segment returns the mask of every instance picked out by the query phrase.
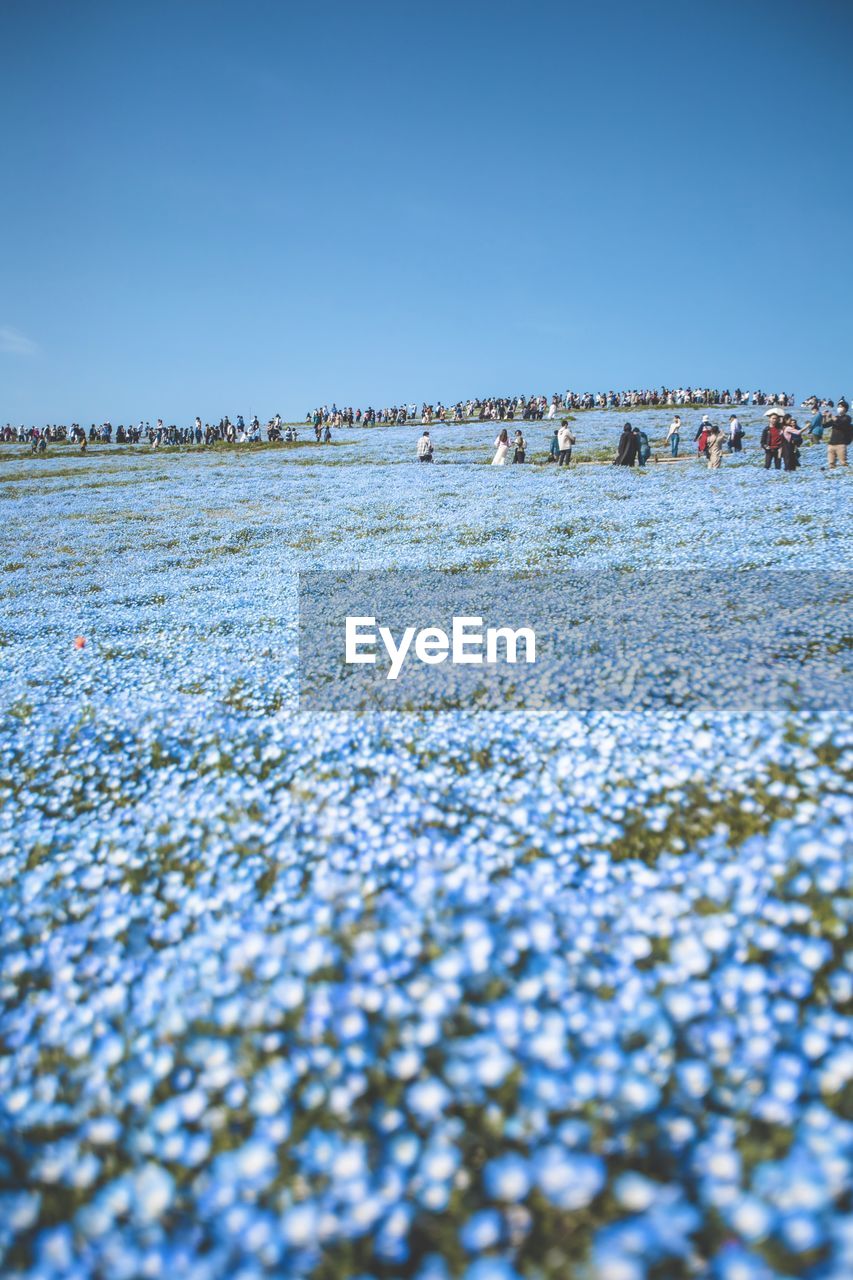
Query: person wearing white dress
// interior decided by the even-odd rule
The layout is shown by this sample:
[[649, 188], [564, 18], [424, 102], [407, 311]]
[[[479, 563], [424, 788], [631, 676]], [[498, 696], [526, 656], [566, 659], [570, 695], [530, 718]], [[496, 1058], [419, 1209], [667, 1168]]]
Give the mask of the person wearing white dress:
[[495, 442], [496, 452], [492, 460], [492, 465], [504, 465], [509, 447], [509, 440], [507, 430], [503, 428]]

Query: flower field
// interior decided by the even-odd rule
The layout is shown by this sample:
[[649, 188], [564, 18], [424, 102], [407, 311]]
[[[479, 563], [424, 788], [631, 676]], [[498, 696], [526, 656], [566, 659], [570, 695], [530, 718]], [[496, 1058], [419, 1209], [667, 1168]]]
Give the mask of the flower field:
[[[805, 448], [801, 471], [766, 474], [757, 462], [757, 425], [746, 424], [751, 451], [712, 474], [693, 460], [637, 472], [614, 468], [472, 467], [490, 456], [493, 429], [436, 429], [437, 466], [417, 467], [411, 427], [344, 433], [330, 446], [178, 453], [56, 449], [38, 460], [8, 449], [0, 455], [2, 720], [0, 756], [0, 1273], [12, 1277], [370, 1280], [672, 1280], [848, 1279], [853, 1272], [853, 971], [851, 896], [849, 606], [816, 623], [802, 664], [832, 675], [819, 699], [796, 684], [774, 703], [749, 697], [762, 654], [785, 643], [789, 608], [757, 610], [736, 650], [715, 634], [702, 652], [670, 651], [666, 659], [727, 690], [712, 706], [610, 705], [383, 715], [310, 712], [298, 706], [297, 574], [310, 569], [678, 572], [830, 575], [848, 567], [850, 476], [822, 473], [823, 448]], [[580, 448], [611, 444], [623, 417], [603, 413], [576, 423]], [[551, 429], [526, 423], [531, 452], [545, 452]]]

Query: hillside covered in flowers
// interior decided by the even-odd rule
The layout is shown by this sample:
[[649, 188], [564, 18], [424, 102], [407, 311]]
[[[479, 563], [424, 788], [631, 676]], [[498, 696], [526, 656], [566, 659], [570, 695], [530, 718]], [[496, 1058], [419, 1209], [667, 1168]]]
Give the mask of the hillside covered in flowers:
[[[492, 440], [438, 435], [436, 466], [416, 466], [411, 428], [344, 434], [329, 446], [192, 453], [52, 450], [44, 459], [4, 450], [0, 474], [2, 723], [0, 734], [0, 1271], [9, 1278], [415, 1280], [758, 1280], [794, 1276], [844, 1280], [853, 1273], [853, 963], [851, 952], [850, 601], [806, 622], [795, 653], [803, 672], [769, 700], [752, 696], [767, 661], [790, 641], [790, 574], [820, 582], [848, 568], [850, 477], [822, 472], [823, 450], [806, 448], [800, 471], [766, 474], [752, 450], [712, 474], [694, 461], [646, 469], [486, 467]], [[654, 584], [659, 570], [732, 589], [751, 572], [780, 575], [780, 601], [740, 617], [736, 646], [724, 629], [690, 652], [671, 642], [638, 656], [647, 674], [665, 661], [722, 696], [687, 706], [625, 697], [588, 706], [350, 714], [299, 707], [298, 573], [320, 569], [405, 571], [610, 572]], [[586, 441], [598, 449], [622, 426], [618, 414], [599, 416]]]

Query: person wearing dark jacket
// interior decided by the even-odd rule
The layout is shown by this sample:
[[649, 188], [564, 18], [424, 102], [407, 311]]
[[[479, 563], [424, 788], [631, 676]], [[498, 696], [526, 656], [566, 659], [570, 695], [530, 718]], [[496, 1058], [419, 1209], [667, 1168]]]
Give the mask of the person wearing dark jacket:
[[853, 441], [853, 425], [849, 412], [849, 407], [846, 401], [842, 399], [838, 403], [836, 416], [830, 420], [827, 444], [827, 464], [830, 469], [834, 469], [837, 465], [848, 466], [847, 451], [848, 447]]
[[763, 430], [760, 440], [760, 444], [765, 453], [765, 469], [770, 469], [772, 464], [778, 471], [781, 467], [781, 453], [783, 438], [779, 416], [775, 414], [769, 418], [768, 423]]
[[782, 429], [782, 442], [781, 451], [784, 469], [788, 471], [796, 470], [800, 464], [799, 460], [800, 454], [800, 446], [802, 442], [802, 432], [793, 417], [786, 415]]
[[613, 464], [633, 467], [635, 463], [637, 450], [637, 440], [632, 431], [631, 424], [626, 421], [618, 443], [617, 456]]

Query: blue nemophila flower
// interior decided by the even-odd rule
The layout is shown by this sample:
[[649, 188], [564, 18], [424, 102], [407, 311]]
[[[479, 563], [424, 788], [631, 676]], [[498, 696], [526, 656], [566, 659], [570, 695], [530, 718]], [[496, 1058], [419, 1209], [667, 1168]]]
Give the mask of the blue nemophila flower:
[[447, 1142], [436, 1139], [425, 1148], [418, 1164], [418, 1174], [430, 1183], [445, 1183], [453, 1179], [461, 1163], [461, 1156], [458, 1148]]
[[450, 1280], [450, 1271], [447, 1263], [440, 1255], [428, 1254], [423, 1260], [417, 1274], [416, 1280]]
[[549, 1144], [537, 1151], [533, 1158], [533, 1167], [536, 1184], [546, 1198], [563, 1210], [582, 1209], [591, 1202], [605, 1184], [605, 1164], [599, 1156], [570, 1153], [557, 1144]]
[[476, 1259], [463, 1273], [464, 1280], [520, 1280], [519, 1274], [505, 1259], [494, 1257]]
[[39, 1194], [24, 1191], [12, 1192], [0, 1192], [0, 1232], [7, 1241], [12, 1239], [15, 1233], [26, 1231], [37, 1220], [40, 1203]]
[[316, 1205], [307, 1202], [293, 1206], [282, 1215], [281, 1228], [284, 1241], [291, 1248], [302, 1249], [317, 1243], [320, 1231], [321, 1215]]
[[174, 1194], [174, 1181], [168, 1171], [154, 1164], [146, 1164], [132, 1177], [131, 1211], [139, 1221], [145, 1223], [158, 1220], [171, 1206]]
[[489, 1161], [483, 1169], [483, 1178], [486, 1191], [491, 1198], [511, 1203], [523, 1200], [527, 1195], [531, 1185], [531, 1175], [528, 1161], [513, 1152]]
[[440, 1081], [433, 1079], [427, 1079], [410, 1086], [406, 1093], [406, 1102], [413, 1115], [421, 1121], [428, 1122], [437, 1118], [444, 1110], [452, 1100], [452, 1096], [448, 1088]]
[[655, 1202], [658, 1192], [658, 1186], [650, 1179], [636, 1172], [626, 1172], [618, 1177], [614, 1184], [614, 1192], [620, 1202], [625, 1208], [634, 1212], [641, 1212], [651, 1207]]
[[736, 1245], [726, 1245], [714, 1260], [713, 1274], [716, 1280], [772, 1280], [778, 1275], [762, 1257]]
[[475, 1214], [464, 1223], [460, 1231], [460, 1240], [464, 1248], [471, 1253], [478, 1253], [494, 1247], [500, 1242], [503, 1234], [503, 1224], [499, 1213], [490, 1209], [484, 1209]]

